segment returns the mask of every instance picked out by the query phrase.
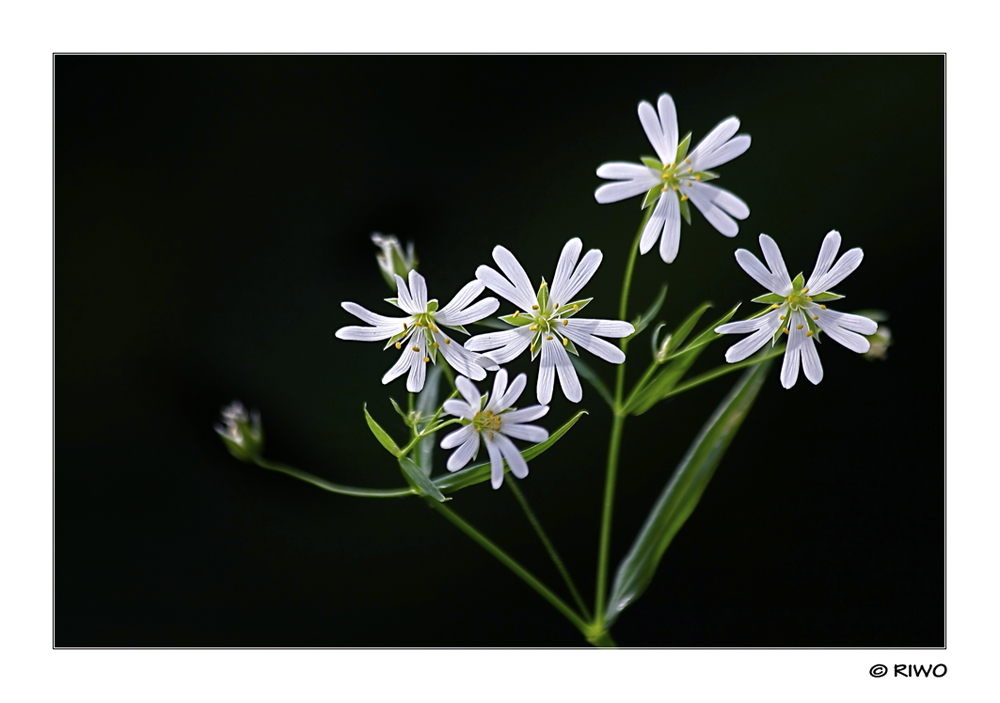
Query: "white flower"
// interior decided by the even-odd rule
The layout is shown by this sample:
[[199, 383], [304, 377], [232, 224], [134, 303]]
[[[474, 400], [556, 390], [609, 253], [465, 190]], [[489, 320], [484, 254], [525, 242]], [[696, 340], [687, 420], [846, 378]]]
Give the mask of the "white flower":
[[877, 324], [866, 317], [829, 310], [824, 302], [845, 297], [831, 291], [832, 287], [841, 282], [860, 265], [864, 254], [860, 248], [850, 249], [834, 264], [841, 242], [840, 232], [831, 231], [825, 237], [812, 275], [804, 283], [801, 272], [791, 281], [778, 246], [768, 235], [760, 234], [759, 241], [770, 271], [749, 251], [742, 249], [736, 251], [737, 261], [744, 271], [772, 293], [753, 299], [758, 302], [771, 304], [771, 310], [763, 316], [750, 320], [727, 323], [716, 328], [717, 333], [753, 333], [727, 350], [726, 360], [732, 364], [746, 358], [770, 341], [773, 345], [782, 330], [789, 337], [781, 373], [781, 383], [787, 390], [797, 382], [800, 361], [807, 379], [816, 385], [823, 379], [823, 371], [814, 342], [819, 342], [818, 333], [822, 332], [838, 343], [857, 353], [869, 351], [869, 341], [862, 336], [875, 334]]
[[387, 317], [373, 313], [353, 302], [342, 302], [342, 308], [372, 326], [347, 326], [336, 331], [336, 338], [357, 341], [375, 341], [388, 340], [385, 347], [394, 346], [403, 350], [400, 358], [382, 378], [382, 383], [387, 384], [408, 370], [407, 391], [418, 392], [423, 388], [426, 373], [425, 364], [431, 361], [437, 364], [437, 353], [441, 353], [448, 364], [462, 374], [481, 381], [486, 375], [484, 368], [495, 368], [491, 360], [481, 355], [471, 353], [441, 331], [440, 327], [448, 327], [468, 334], [462, 326], [480, 320], [496, 311], [500, 301], [491, 297], [469, 305], [485, 288], [479, 281], [471, 281], [443, 308], [439, 310], [437, 299], [428, 300], [426, 282], [422, 275], [413, 270], [409, 272], [409, 287], [399, 275], [395, 275], [398, 297], [385, 300], [408, 313], [407, 317]]
[[501, 368], [495, 378], [493, 391], [486, 406], [482, 408], [482, 396], [472, 382], [460, 375], [456, 380], [456, 385], [464, 400], [450, 399], [444, 402], [445, 412], [469, 421], [467, 425], [445, 436], [440, 445], [444, 450], [458, 447], [447, 460], [447, 469], [452, 472], [459, 470], [478, 454], [481, 439], [489, 454], [491, 465], [491, 485], [496, 490], [502, 485], [504, 477], [503, 463], [505, 459], [515, 477], [522, 479], [528, 475], [528, 465], [510, 438], [536, 443], [547, 440], [549, 434], [544, 428], [523, 424], [543, 417], [550, 409], [543, 404], [520, 409], [510, 408], [526, 387], [526, 375], [522, 373], [507, 387], [507, 371]]
[[658, 112], [645, 100], [638, 107], [639, 120], [659, 159], [642, 157], [643, 164], [620, 162], [605, 163], [597, 169], [597, 176], [618, 181], [600, 186], [595, 192], [597, 202], [603, 204], [615, 202], [645, 193], [644, 208], [658, 201], [644, 230], [640, 242], [640, 252], [645, 255], [660, 237], [659, 252], [665, 263], [673, 263], [679, 248], [681, 216], [690, 224], [689, 198], [718, 232], [730, 237], [738, 234], [738, 225], [732, 218], [745, 219], [750, 212], [746, 203], [732, 193], [704, 182], [720, 177], [709, 170], [739, 156], [749, 148], [752, 138], [744, 134], [733, 137], [741, 123], [736, 117], [729, 117], [716, 126], [691, 153], [687, 153], [691, 134], [687, 135], [678, 146], [678, 130], [675, 106], [670, 95], [665, 93], [658, 98]]
[[619, 364], [625, 360], [625, 353], [600, 337], [621, 338], [633, 333], [635, 328], [628, 322], [573, 318], [593, 298], [573, 299], [594, 274], [602, 261], [602, 253], [596, 249], [589, 250], [577, 267], [583, 244], [579, 238], [573, 238], [566, 243], [560, 256], [551, 289], [543, 279], [536, 296], [526, 273], [512, 253], [502, 246], [494, 247], [493, 257], [507, 278], [485, 265], [477, 268], [476, 277], [487, 287], [516, 305], [521, 309], [501, 319], [513, 325], [514, 329], [475, 336], [466, 342], [466, 348], [475, 352], [484, 352], [498, 364], [508, 363], [530, 347], [532, 359], [541, 354], [540, 368], [536, 391], [538, 402], [544, 405], [550, 402], [556, 373], [567, 400], [578, 403], [582, 398], [582, 387], [566, 350], [577, 355], [576, 344], [608, 362]]

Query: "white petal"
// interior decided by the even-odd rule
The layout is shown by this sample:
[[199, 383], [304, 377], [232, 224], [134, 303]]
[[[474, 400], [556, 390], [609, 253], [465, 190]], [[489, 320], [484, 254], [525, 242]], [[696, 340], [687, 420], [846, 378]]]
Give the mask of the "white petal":
[[383, 377], [382, 382], [383, 385], [387, 384], [405, 372], [409, 368], [414, 357], [414, 353], [409, 347], [405, 347], [397, 361]]
[[570, 318], [560, 331], [571, 328], [576, 331], [586, 334], [604, 337], [619, 338], [627, 336], [634, 332], [634, 327], [628, 322], [613, 320], [604, 320], [580, 318]]
[[486, 372], [484, 366], [492, 366], [492, 360], [487, 359], [466, 349], [456, 342], [452, 341], [446, 343], [447, 336], [442, 333], [434, 333], [434, 338], [438, 345], [438, 350], [449, 365], [461, 374], [477, 381], [486, 378]]
[[446, 399], [443, 404], [443, 411], [454, 416], [472, 420], [478, 409], [461, 400], [455, 399]]
[[786, 295], [792, 291], [792, 283], [779, 248], [775, 241], [767, 235], [763, 233], [759, 235], [759, 242], [769, 268], [772, 273], [772, 280], [778, 285], [779, 295]]
[[580, 238], [575, 237], [566, 242], [560, 254], [549, 294], [557, 303], [560, 299], [562, 291], [566, 288], [576, 267], [583, 246]]
[[641, 181], [647, 181], [652, 179], [653, 183], [660, 182], [661, 176], [654, 170], [642, 164], [638, 164], [629, 162], [608, 162], [599, 166], [596, 172], [597, 176], [602, 178], [616, 180]]
[[607, 204], [627, 199], [645, 193], [660, 182], [659, 177], [641, 180], [619, 181], [602, 185], [595, 190], [595, 200], [600, 204]]
[[809, 289], [814, 294], [828, 291], [842, 281], [859, 266], [863, 258], [863, 251], [859, 248], [855, 248], [846, 252], [834, 265], [831, 270], [821, 277], [815, 284], [815, 289]]
[[624, 353], [621, 349], [602, 339], [589, 335], [583, 334], [566, 326], [562, 331], [565, 335], [571, 339], [575, 344], [602, 359], [611, 363], [618, 364], [623, 363], [626, 357]]
[[376, 341], [389, 339], [402, 330], [398, 327], [375, 327], [347, 326], [337, 330], [335, 336], [339, 339], [350, 341]]
[[[549, 406], [539, 405], [535, 405], [524, 408], [510, 411], [503, 415], [503, 421], [505, 429], [509, 425], [514, 425], [534, 421], [546, 415], [549, 410]], [[519, 378], [524, 375], [523, 373]]]
[[572, 301], [574, 297], [596, 272], [602, 261], [603, 256], [600, 250], [592, 249], [585, 254], [567, 283], [558, 290], [559, 298], [556, 297], [554, 292], [550, 297], [551, 301], [556, 304], [562, 305]]
[[397, 299], [400, 308], [411, 314], [421, 313], [426, 311], [426, 307], [422, 309], [417, 308], [411, 296], [406, 283], [402, 277], [395, 273], [394, 277], [397, 285]]
[[710, 153], [698, 154], [696, 159], [693, 154], [691, 161], [694, 168], [700, 171], [711, 169], [724, 164], [743, 154], [749, 147], [751, 143], [751, 136], [743, 134], [735, 137]]
[[665, 163], [672, 163], [676, 156], [678, 141], [678, 126], [675, 106], [671, 96], [666, 93], [664, 93], [659, 96], [657, 107], [664, 142], [664, 146], [667, 153]]
[[546, 345], [542, 342], [541, 356], [539, 364], [539, 373], [536, 385], [536, 396], [540, 405], [547, 405], [551, 401], [553, 388], [555, 377], [555, 360], [551, 353], [546, 353], [546, 347], [552, 344]]
[[496, 246], [493, 251], [493, 257], [501, 270], [507, 277], [518, 291], [530, 298], [534, 298], [534, 294], [531, 282], [526, 272], [513, 254], [503, 246]]
[[526, 325], [508, 330], [484, 334], [475, 336], [466, 341], [465, 348], [475, 352], [487, 352], [487, 356], [498, 364], [505, 364], [518, 356], [530, 345], [533, 333]]
[[499, 399], [495, 407], [493, 408], [494, 412], [503, 412], [512, 406], [520, 396], [525, 388], [527, 383], [527, 375], [521, 372], [514, 380], [507, 389], [505, 393]]
[[660, 200], [666, 200], [668, 204], [663, 213], [664, 221], [664, 228], [662, 237], [660, 241], [659, 252], [662, 260], [666, 263], [672, 263], [675, 259], [678, 252], [681, 229], [681, 218], [679, 201], [676, 194], [664, 194], [668, 196]]
[[467, 378], [460, 376], [456, 378], [456, 387], [468, 404], [478, 412], [481, 407], [481, 395], [477, 387]]
[[504, 478], [504, 470], [503, 457], [501, 452], [495, 441], [491, 440], [487, 436], [483, 436], [483, 441], [486, 446], [490, 458], [491, 468], [491, 484], [494, 490], [499, 489], [503, 482]]
[[[420, 348], [419, 352], [413, 352], [411, 347], [410, 352], [415, 360], [410, 362], [410, 368], [406, 386], [408, 391], [412, 393], [419, 393], [423, 388], [426, 375], [426, 370], [427, 362], [423, 361], [426, 356], [426, 345], [423, 336], [421, 336], [418, 343]], [[412, 341], [417, 341], [415, 334]]]
[[639, 118], [646, 135], [662, 163], [669, 163], [674, 159], [676, 151], [676, 145], [673, 153], [670, 152], [662, 129], [661, 123], [653, 106], [648, 101], [643, 101], [639, 104], [638, 111]]
[[784, 388], [789, 389], [795, 385], [798, 377], [800, 362], [800, 349], [790, 351], [786, 349], [780, 376], [781, 383]]
[[518, 289], [499, 273], [488, 266], [482, 265], [477, 268], [476, 275], [477, 279], [497, 294], [513, 303], [528, 312], [535, 303], [535, 297]]
[[734, 363], [745, 359], [772, 340], [774, 332], [781, 326], [780, 314], [783, 310], [775, 310], [756, 320], [759, 324], [757, 332], [745, 338], [728, 349], [725, 356], [727, 362]]
[[474, 430], [472, 435], [456, 450], [450, 455], [446, 464], [448, 471], [454, 472], [464, 467], [474, 455], [479, 445], [479, 436]]
[[[849, 349], [858, 353], [866, 353], [870, 348], [870, 343], [866, 338], [856, 333], [859, 331], [872, 330], [867, 334], [873, 334], [877, 327], [876, 323], [861, 316], [845, 314], [830, 310], [822, 310], [817, 307], [810, 308], [810, 312], [818, 317], [817, 323], [824, 333], [835, 341]], [[863, 321], [867, 320], [867, 324]]]
[[749, 216], [750, 212], [749, 208], [744, 201], [735, 195], [728, 191], [712, 184], [693, 181], [690, 187], [696, 189], [699, 194], [704, 194], [718, 207], [730, 215], [738, 219], [744, 219]]
[[508, 424], [505, 419], [502, 425], [502, 432], [506, 435], [512, 438], [535, 443], [543, 442], [547, 439], [549, 435], [548, 431], [543, 428], [534, 425], [518, 424]]
[[443, 311], [434, 314], [434, 319], [439, 325], [452, 326], [459, 326], [473, 323], [483, 319], [494, 313], [499, 307], [499, 302], [496, 298], [490, 297], [479, 301], [463, 310]]
[[494, 379], [494, 384], [487, 403], [484, 409], [497, 412], [495, 407], [504, 394], [507, 386], [508, 374], [506, 369], [500, 369]]
[[825, 237], [822, 243], [815, 267], [807, 282], [805, 287], [815, 292], [821, 292], [815, 286], [819, 279], [828, 272], [835, 259], [841, 244], [841, 237], [839, 232], [835, 230], [831, 230]]
[[640, 254], [644, 255], [649, 252], [660, 236], [665, 220], [665, 212], [670, 200], [676, 201], [676, 197], [670, 193], [662, 193], [655, 205], [652, 213], [644, 228], [640, 241], [639, 248]]
[[482, 282], [477, 280], [473, 280], [466, 284], [452, 299], [449, 303], [442, 308], [435, 314], [435, 318], [439, 320], [444, 316], [446, 317], [453, 314], [464, 310], [484, 289]]
[[785, 326], [789, 330], [786, 354], [790, 351], [798, 351], [807, 339], [806, 334], [808, 327], [804, 314], [800, 311], [795, 311], [785, 320]]
[[411, 297], [415, 306], [419, 312], [425, 312], [427, 308], [428, 299], [426, 282], [423, 276], [415, 270], [409, 271], [409, 284]]
[[[451, 449], [461, 444], [465, 443], [468, 439], [476, 434], [475, 429], [473, 425], [467, 425], [446, 435], [440, 442], [440, 447], [446, 450]], [[452, 402], [460, 402], [453, 399]]]
[[682, 181], [679, 187], [680, 191], [688, 196], [702, 214], [715, 229], [724, 235], [731, 237], [738, 234], [738, 225], [729, 215], [711, 201], [708, 194], [698, 187], [699, 183], [695, 181]]
[[722, 121], [715, 127], [709, 133], [695, 148], [692, 152], [690, 158], [692, 164], [705, 158], [731, 138], [739, 128], [740, 122], [738, 118], [732, 116]]
[[746, 333], [753, 332], [759, 330], [765, 323], [762, 318], [756, 318], [754, 319], [737, 321], [726, 323], [715, 328], [715, 332], [719, 334]]
[[[571, 364], [568, 354], [560, 342], [554, 339], [543, 339], [542, 344], [541, 357], [542, 355], [541, 365], [545, 366], [547, 357], [548, 363], [552, 364], [558, 374], [561, 387], [566, 399], [572, 402], [579, 402], [582, 398], [582, 388], [575, 369]], [[546, 404], [548, 403], [539, 398], [539, 402]]]
[[801, 348], [801, 357], [803, 370], [807, 379], [814, 384], [819, 384], [823, 377], [823, 370], [816, 347], [812, 337], [806, 339]]
[[521, 479], [525, 478], [528, 474], [528, 467], [526, 462], [520, 452], [511, 440], [502, 433], [497, 431], [493, 438], [510, 468], [512, 473], [516, 478]]
[[406, 317], [389, 317], [380, 315], [369, 311], [365, 308], [353, 302], [342, 302], [341, 305], [343, 309], [370, 325], [378, 327], [393, 327], [397, 328], [397, 332], [402, 330], [402, 323], [407, 322], [412, 318]]
[[771, 292], [780, 295], [786, 294], [777, 284], [773, 276], [754, 254], [744, 249], [738, 249], [735, 254], [738, 263], [743, 270], [762, 286]]

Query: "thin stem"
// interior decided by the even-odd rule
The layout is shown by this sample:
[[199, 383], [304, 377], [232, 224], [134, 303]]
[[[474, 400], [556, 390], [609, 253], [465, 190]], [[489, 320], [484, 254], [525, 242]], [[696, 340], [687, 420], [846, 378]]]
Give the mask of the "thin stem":
[[767, 360], [781, 355], [785, 353], [785, 347], [783, 346], [776, 349], [773, 349], [761, 356], [755, 357], [741, 362], [725, 365], [704, 373], [676, 386], [673, 390], [663, 396], [664, 399], [683, 392], [721, 376], [746, 367], [756, 365]]
[[491, 554], [529, 585], [552, 605], [586, 636], [590, 636], [590, 627], [578, 614], [528, 571], [475, 528], [441, 503], [428, 499], [430, 505]]
[[[622, 399], [625, 376], [625, 363], [618, 365], [614, 402], [614, 415], [607, 464], [600, 537], [594, 614], [595, 620], [595, 629], [600, 633], [604, 631], [607, 572], [614, 494], [622, 431], [625, 418], [622, 407]], [[623, 280], [619, 311], [619, 319], [626, 319], [629, 295], [634, 266], [642, 233], [652, 213], [653, 208], [649, 207], [638, 229], [629, 255]], [[619, 341], [622, 352], [626, 349], [628, 340], [624, 338]]]
[[378, 498], [393, 498], [413, 495], [417, 492], [411, 488], [387, 489], [375, 489], [351, 487], [327, 481], [307, 472], [282, 464], [266, 460], [262, 458], [257, 458], [253, 462], [262, 468], [287, 474], [328, 491], [340, 494], [359, 497]]
[[410, 442], [400, 450], [400, 457], [406, 456], [420, 440], [436, 432], [442, 428], [449, 425], [458, 423], [462, 420], [459, 418], [455, 418], [441, 423], [435, 426], [428, 426], [424, 431], [414, 434]]
[[584, 617], [590, 620], [590, 614], [569, 573], [542, 527], [540, 522], [534, 513], [520, 489], [512, 479], [506, 483], [524, 511], [528, 520], [536, 531], [557, 569], [559, 571]]

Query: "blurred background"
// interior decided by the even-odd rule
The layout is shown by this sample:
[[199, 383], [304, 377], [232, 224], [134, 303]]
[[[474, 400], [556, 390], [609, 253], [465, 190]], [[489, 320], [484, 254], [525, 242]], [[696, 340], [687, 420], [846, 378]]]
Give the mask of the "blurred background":
[[[705, 299], [723, 308], [764, 293], [734, 262], [737, 246], [758, 253], [757, 233], [775, 237], [792, 273], [811, 271], [823, 236], [832, 228], [866, 252], [863, 265], [840, 286], [839, 310], [886, 309], [895, 341], [885, 360], [869, 361], [833, 343], [822, 347], [825, 381], [782, 390], [775, 368], [695, 512], [670, 546], [648, 591], [622, 614], [612, 633], [621, 646], [732, 647], [936, 647], [945, 645], [944, 470], [944, 57], [931, 56], [59, 56], [55, 63], [55, 646], [582, 646], [581, 635], [533, 591], [418, 499], [364, 500], [335, 495], [231, 458], [211, 428], [222, 406], [237, 398], [263, 414], [267, 456], [347, 485], [403, 486], [398, 468], [365, 428], [362, 402], [390, 432], [404, 433], [387, 397], [405, 402], [405, 381], [379, 384], [396, 352], [333, 338], [335, 329], [356, 321], [339, 307], [344, 299], [392, 315], [369, 235], [376, 230], [414, 241], [432, 296], [447, 302], [500, 243], [514, 251], [534, 280], [552, 275], [561, 246], [573, 235], [604, 252], [604, 263], [585, 290], [594, 317], [615, 318], [624, 263], [641, 215], [639, 198], [600, 207], [593, 199], [598, 164], [653, 154], [635, 114], [638, 101], [672, 93], [682, 134], [692, 130], [695, 145], [720, 120], [734, 113], [754, 140], [748, 153], [721, 168], [721, 184], [752, 208], [734, 241], [719, 235], [695, 209], [670, 267], [653, 252], [637, 261], [629, 318], [648, 306], [664, 282], [670, 289], [661, 316], [672, 327]], [[522, 487], [588, 601], [592, 601], [610, 412], [586, 384], [581, 407], [591, 411], [553, 450], [534, 461]], [[612, 574], [688, 444], [737, 378], [735, 373], [671, 400], [626, 423], [612, 538]], [[481, 485], [459, 492], [450, 505], [561, 594], [565, 589], [510, 492]], [[545, 424], [554, 429], [578, 409], [557, 391]], [[650, 361], [646, 335], [630, 346], [630, 380]], [[708, 348], [693, 373], [719, 365], [732, 337]], [[537, 378], [526, 355], [509, 366]], [[610, 385], [615, 369], [589, 357]]]

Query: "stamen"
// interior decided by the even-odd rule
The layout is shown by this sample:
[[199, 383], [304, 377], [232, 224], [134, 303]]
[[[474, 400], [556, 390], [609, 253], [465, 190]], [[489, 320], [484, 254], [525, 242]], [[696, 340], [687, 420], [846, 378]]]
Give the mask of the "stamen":
[[674, 185], [672, 189], [676, 192], [679, 189], [678, 186]]
[[783, 328], [783, 330], [784, 334], [788, 335], [789, 333], [789, 332], [788, 328]]
[[403, 329], [405, 332], [408, 328], [406, 323], [404, 321], [403, 325]]
[[661, 177], [664, 181], [665, 180], [669, 177], [667, 173], [665, 172], [664, 172]]
[[579, 309], [580, 309], [578, 305], [574, 304], [573, 307], [574, 311], [579, 311]]
[[412, 351], [417, 352], [421, 351], [420, 350], [418, 346], [414, 346], [413, 348], [412, 346]]
[[551, 335], [547, 335], [546, 338], [546, 340], [552, 340], [553, 338], [553, 336]]
[[516, 318], [519, 316], [520, 312], [518, 309], [514, 314], [513, 312], [512, 318]]
[[530, 325], [529, 328], [530, 331], [537, 331], [538, 329], [538, 325], [536, 324], [534, 325]]
[[538, 310], [539, 308], [539, 306], [537, 305], [533, 305], [532, 308], [532, 310]]
[[803, 330], [803, 326], [804, 325], [801, 324], [797, 325], [797, 329], [801, 330], [802, 328]]
[[821, 309], [826, 310], [827, 308], [828, 307], [822, 304], [820, 306]]
[[818, 315], [814, 315], [812, 319], [815, 320], [819, 320]]
[[784, 320], [787, 318], [783, 315], [780, 315], [779, 318], [780, 320]]
[[547, 286], [547, 282], [543, 280], [539, 286], [540, 288], [545, 287]]
[[693, 184], [689, 181], [687, 183], [688, 188], [689, 187]]
[[395, 343], [395, 348], [398, 349], [396, 350], [401, 349], [401, 344], [402, 343], [399, 342]]
[[809, 337], [813, 334], [813, 331], [812, 330], [808, 330], [806, 333], [806, 337], [808, 338]]
[[814, 302], [813, 301], [812, 297], [808, 296], [806, 296], [806, 300], [810, 302]]
[[792, 294], [787, 297], [787, 302], [792, 302], [793, 298]]
[[695, 180], [700, 182], [701, 178], [700, 174], [696, 175], [695, 176]]
[[567, 346], [569, 341], [568, 338], [563, 338], [562, 341], [563, 346], [565, 347]]
[[669, 169], [673, 167], [673, 164], [667, 164], [665, 168], [665, 169]]
[[809, 290], [810, 289], [806, 288], [802, 290], [802, 294], [805, 294], [809, 292]]
[[433, 345], [434, 348], [436, 349], [440, 348], [438, 347], [440, 346], [438, 342], [434, 342]]
[[445, 345], [450, 344], [450, 338], [445, 338]]
[[564, 319], [562, 322], [563, 326], [569, 325], [568, 324], [568, 319]]
[[685, 194], [681, 196], [680, 201], [682, 202], [688, 200], [688, 196]]
[[429, 357], [425, 356], [423, 359], [423, 360], [425, 363], [430, 361]]
[[561, 305], [557, 303], [555, 304], [554, 305], [554, 310], [558, 310], [560, 306]]
[[780, 305], [778, 304], [773, 304], [771, 307], [771, 309], [779, 309], [780, 307]]
[[688, 174], [689, 173], [693, 172], [693, 168], [691, 167], [690, 166], [687, 170]]
[[[664, 186], [661, 190], [661, 192], [666, 192], [669, 190], [669, 186]], [[673, 189], [676, 190], [676, 188]]]
[[684, 161], [689, 164], [691, 163], [689, 158], [685, 158]]

